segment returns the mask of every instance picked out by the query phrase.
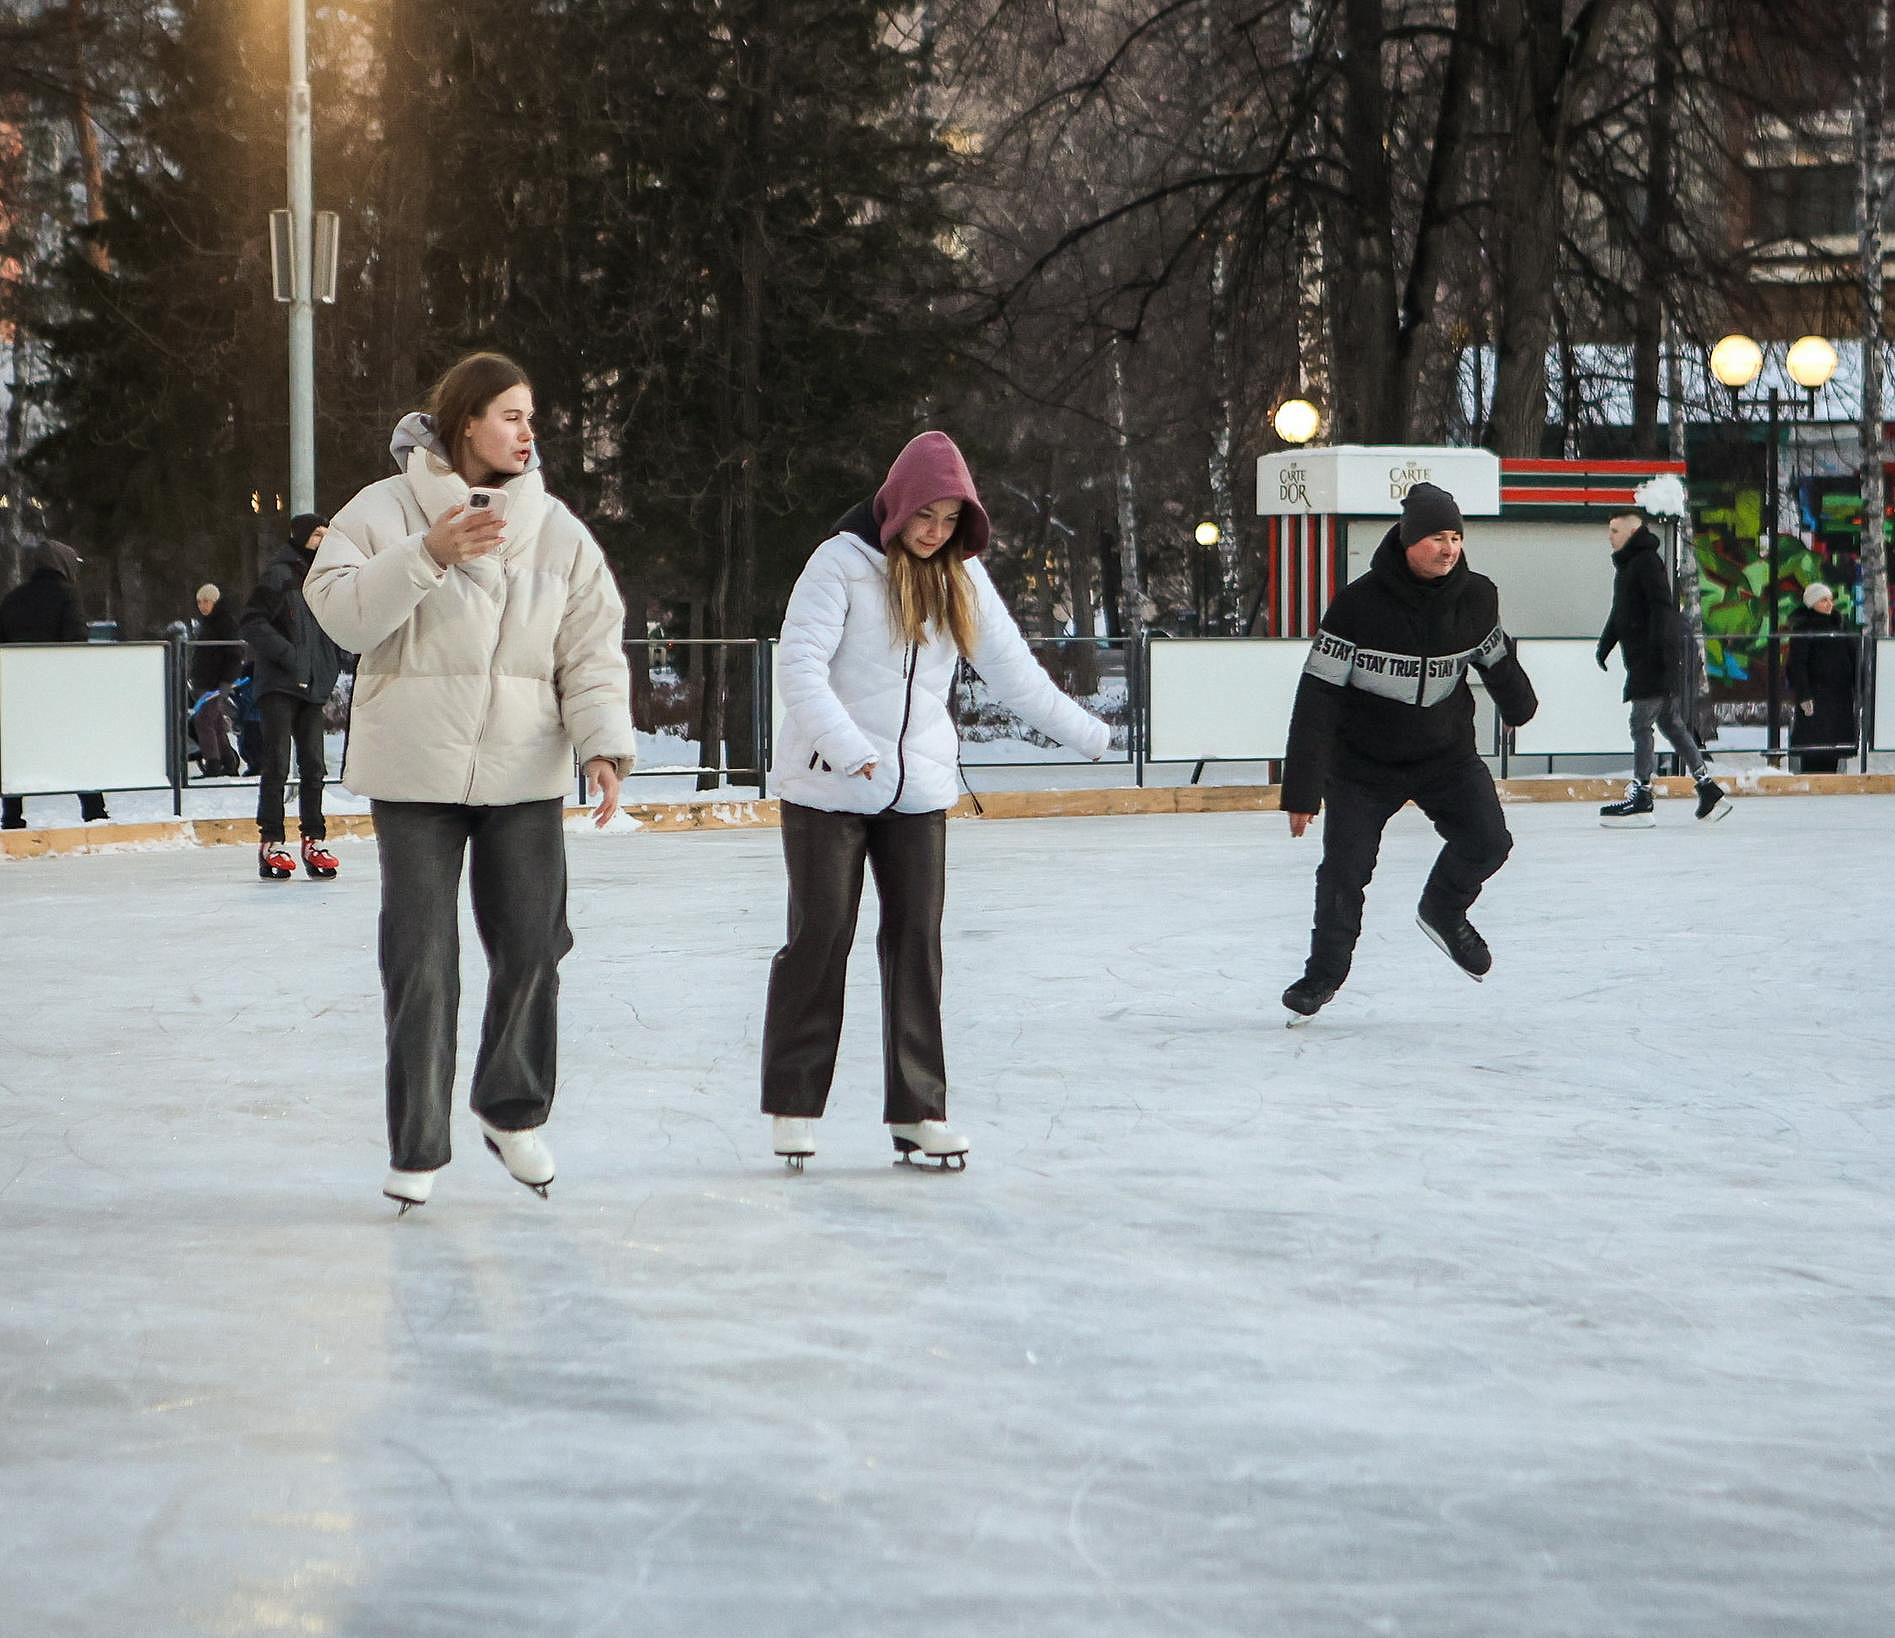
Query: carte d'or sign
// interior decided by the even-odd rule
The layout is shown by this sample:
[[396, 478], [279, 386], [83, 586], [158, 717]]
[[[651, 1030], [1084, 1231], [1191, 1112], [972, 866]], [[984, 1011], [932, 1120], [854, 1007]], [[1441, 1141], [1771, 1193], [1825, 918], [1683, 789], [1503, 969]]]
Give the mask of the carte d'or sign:
[[1442, 447], [1340, 445], [1260, 456], [1257, 466], [1257, 510], [1259, 515], [1305, 514], [1357, 516], [1398, 516], [1403, 498], [1416, 482], [1430, 482], [1453, 494], [1464, 516], [1498, 516], [1500, 509], [1500, 460], [1492, 451]]

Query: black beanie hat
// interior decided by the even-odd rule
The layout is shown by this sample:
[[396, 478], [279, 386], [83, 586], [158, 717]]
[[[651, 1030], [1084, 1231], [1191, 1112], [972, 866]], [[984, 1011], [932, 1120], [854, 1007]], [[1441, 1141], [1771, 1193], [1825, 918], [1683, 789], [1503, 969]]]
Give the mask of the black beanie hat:
[[330, 521], [327, 516], [313, 513], [295, 515], [291, 520], [289, 528], [289, 541], [292, 546], [301, 549], [306, 547], [310, 537], [318, 527], [326, 527]]
[[1403, 500], [1400, 524], [1400, 539], [1404, 549], [1433, 534], [1447, 530], [1464, 533], [1464, 521], [1452, 494], [1426, 481], [1412, 485]]

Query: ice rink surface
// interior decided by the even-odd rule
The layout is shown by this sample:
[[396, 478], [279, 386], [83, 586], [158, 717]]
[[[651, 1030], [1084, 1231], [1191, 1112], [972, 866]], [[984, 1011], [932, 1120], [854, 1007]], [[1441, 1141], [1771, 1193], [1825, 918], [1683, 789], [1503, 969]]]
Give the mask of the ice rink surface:
[[[776, 833], [577, 835], [551, 1201], [511, 1183], [457, 1114], [457, 1157], [426, 1208], [399, 1221], [377, 1192], [383, 1167], [373, 845], [345, 841], [339, 882], [258, 883], [249, 851], [210, 847], [0, 864], [0, 1313], [0, 1628], [21, 1634], [674, 1635], [1266, 1635], [1270, 1638], [1885, 1638], [1895, 1627], [1895, 1250], [1887, 1028], [1895, 798], [1754, 799], [1708, 830], [1672, 800], [1651, 833], [1602, 832], [1584, 806], [1513, 807], [1516, 854], [1475, 912], [1497, 966], [1477, 987], [1421, 937], [1412, 914], [1434, 841], [1412, 810], [1391, 826], [1353, 981], [1307, 1030], [1286, 1032], [1276, 996], [1301, 965], [1318, 847], [1268, 814], [956, 824], [947, 935], [952, 1114], [974, 1149], [960, 1176], [895, 1168], [881, 1126], [872, 940], [859, 940], [843, 1062], [818, 1156], [800, 1177], [771, 1160], [755, 1087], [763, 983], [784, 910]], [[464, 1074], [482, 985], [469, 929]]]

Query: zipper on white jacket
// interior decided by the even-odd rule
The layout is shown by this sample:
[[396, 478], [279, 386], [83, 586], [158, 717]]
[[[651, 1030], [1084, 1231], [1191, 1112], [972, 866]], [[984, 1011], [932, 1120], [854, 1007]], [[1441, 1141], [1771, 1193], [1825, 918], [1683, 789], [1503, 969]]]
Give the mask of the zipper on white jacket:
[[906, 776], [905, 759], [905, 737], [911, 717], [914, 673], [918, 659], [918, 645], [911, 641], [905, 650], [903, 673], [905, 681], [903, 718], [896, 742], [898, 769], [898, 783], [893, 796], [882, 812], [886, 813], [893, 810], [903, 794]]
[[493, 641], [486, 670], [487, 685], [481, 716], [474, 735], [470, 752], [469, 776], [462, 803], [471, 803], [473, 790], [478, 776], [478, 765], [481, 741], [490, 715], [496, 683], [492, 667], [502, 640], [505, 608], [505, 584], [502, 580], [503, 598], [497, 606]]

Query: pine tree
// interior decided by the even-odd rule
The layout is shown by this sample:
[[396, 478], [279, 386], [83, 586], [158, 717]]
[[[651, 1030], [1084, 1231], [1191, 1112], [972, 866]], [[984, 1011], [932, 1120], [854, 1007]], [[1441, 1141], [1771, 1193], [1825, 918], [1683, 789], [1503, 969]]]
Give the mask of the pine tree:
[[56, 429], [33, 448], [28, 461], [41, 488], [59, 499], [53, 521], [109, 579], [113, 603], [128, 631], [148, 631], [188, 608], [189, 588], [209, 576], [241, 584], [253, 569], [261, 544], [279, 534], [286, 418], [282, 320], [271, 299], [266, 212], [282, 195], [281, 97], [283, 41], [251, 28], [242, 0], [190, 0], [149, 64], [154, 92], [123, 139], [106, 182], [104, 223], [76, 234], [49, 294], [52, 377], [46, 393]]

